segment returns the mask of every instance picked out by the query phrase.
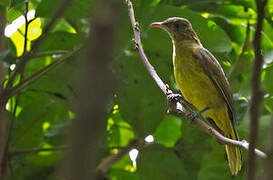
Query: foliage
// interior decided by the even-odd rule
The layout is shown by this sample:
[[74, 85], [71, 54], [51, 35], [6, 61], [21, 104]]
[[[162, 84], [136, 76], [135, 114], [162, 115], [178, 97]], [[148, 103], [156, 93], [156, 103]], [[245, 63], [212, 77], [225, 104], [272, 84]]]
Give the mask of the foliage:
[[[98, 163], [104, 157], [117, 152], [117, 147], [125, 147], [132, 139], [143, 139], [149, 135], [153, 135], [155, 139], [154, 144], [140, 150], [136, 168], [132, 166], [129, 156], [125, 156], [113, 166], [108, 174], [110, 179], [156, 179], [160, 180], [175, 179], [192, 179], [196, 180], [215, 179], [244, 179], [245, 164], [237, 177], [231, 177], [228, 166], [223, 145], [218, 144], [214, 139], [190, 124], [185, 120], [166, 114], [167, 107], [165, 97], [149, 75], [140, 60], [131, 40], [133, 32], [127, 14], [127, 6], [121, 3], [121, 18], [117, 44], [111, 67], [114, 75], [118, 81], [119, 86], [108, 108], [107, 127], [105, 127], [105, 140]], [[140, 23], [143, 46], [149, 59], [162, 79], [173, 89], [179, 91], [174, 81], [172, 66], [172, 45], [167, 33], [149, 27], [150, 22], [161, 21], [169, 17], [177, 16], [189, 19], [200, 38], [203, 45], [215, 55], [224, 69], [229, 79], [233, 92], [237, 115], [237, 129], [241, 139], [249, 139], [249, 123], [248, 108], [250, 96], [250, 80], [252, 64], [254, 56], [251, 42], [255, 28], [257, 12], [254, 2], [250, 0], [211, 0], [207, 1], [197, 0], [193, 1], [173, 0], [134, 0], [137, 21]], [[74, 102], [77, 97], [76, 78], [81, 63], [82, 53], [80, 52], [35, 82], [27, 86], [20, 94], [11, 141], [11, 148], [15, 149], [26, 148], [39, 148], [58, 147], [64, 144], [64, 138], [69, 130], [70, 122], [75, 119], [74, 110]], [[73, 2], [61, 18], [57, 21], [56, 25], [38, 50], [37, 56], [30, 60], [25, 70], [25, 77], [29, 76], [53, 62], [64, 54], [72, 50], [84, 41], [92, 27], [89, 29], [89, 18], [94, 5], [92, 0], [82, 0]], [[266, 10], [266, 18], [262, 35], [262, 46], [265, 59], [265, 64], [263, 68], [262, 83], [265, 92], [260, 123], [258, 147], [264, 149], [269, 125], [272, 120], [273, 106], [273, 58], [273, 1], [269, 1]], [[56, 179], [57, 168], [63, 157], [63, 152], [47, 151], [38, 153], [17, 155], [11, 160], [9, 177], [11, 180], [24, 179]], [[46, 24], [52, 17], [52, 13], [61, 0], [31, 0], [29, 10], [36, 10], [36, 18], [30, 25], [29, 30], [27, 50], [30, 51], [34, 41], [40, 36]], [[8, 39], [8, 50], [1, 60], [10, 66], [16, 62], [16, 58], [23, 54], [25, 23]], [[23, 0], [0, 0], [0, 13], [7, 8], [7, 21], [9, 25], [23, 14], [25, 5]], [[15, 105], [15, 96], [7, 102], [8, 123], [10, 123]], [[263, 164], [259, 163], [259, 174], [263, 174]], [[247, 33], [248, 22], [250, 24], [249, 35]], [[244, 163], [246, 158], [244, 151]]]

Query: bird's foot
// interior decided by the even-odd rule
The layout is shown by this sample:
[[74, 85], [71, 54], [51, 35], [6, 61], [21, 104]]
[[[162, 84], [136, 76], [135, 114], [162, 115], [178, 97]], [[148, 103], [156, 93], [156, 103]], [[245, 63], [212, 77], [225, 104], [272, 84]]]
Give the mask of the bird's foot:
[[178, 100], [181, 99], [182, 97], [182, 95], [180, 94], [169, 93], [171, 94], [167, 94], [167, 99], [172, 102], [180, 101]]
[[193, 123], [194, 119], [199, 117], [201, 114], [210, 109], [210, 107], [207, 107], [199, 111], [192, 113], [189, 114], [188, 117], [191, 123]]

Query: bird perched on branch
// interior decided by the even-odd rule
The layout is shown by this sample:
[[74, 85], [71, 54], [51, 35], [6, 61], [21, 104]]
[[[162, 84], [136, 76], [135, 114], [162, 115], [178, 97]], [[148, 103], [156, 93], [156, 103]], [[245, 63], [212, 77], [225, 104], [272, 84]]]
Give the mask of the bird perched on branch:
[[[235, 113], [232, 95], [228, 81], [220, 65], [214, 56], [206, 49], [202, 46], [196, 33], [187, 19], [177, 17], [173, 17], [161, 22], [156, 22], [151, 24], [152, 27], [158, 27], [167, 31], [172, 40], [173, 48], [173, 62], [175, 79], [177, 84], [185, 99], [195, 106], [196, 109], [200, 111], [204, 109], [208, 109], [203, 113], [214, 127], [223, 135], [231, 139], [238, 140], [238, 136], [235, 127]], [[242, 164], [241, 154], [239, 148], [229, 145], [225, 145], [229, 165], [231, 173], [236, 175], [241, 168]]]

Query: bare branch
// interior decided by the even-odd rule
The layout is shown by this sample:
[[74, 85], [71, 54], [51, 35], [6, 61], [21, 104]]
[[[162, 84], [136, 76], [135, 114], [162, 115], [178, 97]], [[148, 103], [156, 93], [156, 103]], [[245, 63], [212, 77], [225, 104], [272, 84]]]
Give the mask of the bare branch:
[[138, 146], [139, 146], [140, 142], [136, 141], [138, 140], [132, 140], [125, 148], [119, 149], [119, 150], [117, 154], [114, 154], [110, 155], [101, 161], [99, 165], [96, 167], [95, 172], [97, 174], [99, 174], [99, 176], [105, 176], [105, 175], [107, 172], [112, 166], [113, 165], [123, 157], [129, 153], [129, 151]]
[[28, 0], [26, 0], [25, 3], [25, 9], [24, 13], [25, 23], [25, 29], [24, 40], [23, 55], [26, 53], [27, 49], [27, 45], [28, 37], [27, 39], [28, 33], [29, 22], [27, 16], [29, 8], [29, 4]]
[[[157, 74], [153, 67], [149, 62], [145, 54], [141, 44], [140, 37], [140, 30], [138, 24], [135, 19], [134, 13], [133, 6], [130, 0], [125, 0], [128, 6], [129, 14], [133, 29], [134, 33], [134, 38], [137, 50], [138, 50], [142, 61], [148, 71], [164, 94], [168, 95], [171, 91], [169, 91], [165, 84]], [[249, 150], [249, 146], [247, 141], [244, 140], [240, 141], [233, 140], [226, 137], [221, 134], [213, 128], [199, 118], [194, 118], [193, 123], [199, 126], [206, 132], [224, 144], [228, 144], [233, 146], [237, 146], [247, 150]], [[182, 105], [182, 104], [187, 107], [189, 103], [177, 100], [176, 102], [168, 102], [169, 104], [173, 104], [176, 109], [177, 113], [178, 114], [183, 117], [188, 119], [190, 121], [192, 120], [188, 118], [189, 113]], [[262, 158], [266, 158], [266, 154], [261, 151], [257, 149], [255, 149], [255, 151], [256, 155]]]
[[76, 53], [81, 49], [82, 49], [82, 46], [78, 46], [72, 51], [64, 55], [60, 58], [55, 61], [49, 65], [34, 73], [30, 76], [26, 78], [21, 82], [17, 85], [11, 88], [9, 94], [6, 94], [7, 98], [11, 97], [12, 96], [23, 89], [24, 88], [30, 85], [37, 80], [49, 72], [53, 69], [60, 64], [64, 62]]
[[250, 126], [250, 144], [248, 158], [248, 175], [247, 173], [248, 180], [253, 180], [257, 178], [255, 178], [256, 172], [256, 162], [255, 149], [258, 136], [260, 110], [260, 108], [263, 98], [263, 92], [261, 88], [261, 75], [263, 63], [264, 62], [262, 53], [261, 44], [261, 35], [263, 23], [264, 15], [264, 8], [266, 4], [267, 0], [256, 0], [257, 11], [258, 15], [257, 18], [257, 22], [254, 39], [253, 44], [254, 45], [255, 59], [253, 67], [252, 82], [252, 91], [250, 109], [250, 117], [251, 121]]
[[47, 148], [40, 148], [24, 149], [13, 149], [8, 152], [8, 157], [11, 158], [14, 156], [18, 155], [31, 154], [40, 152], [49, 151], [61, 151], [66, 150], [70, 147], [66, 146], [59, 146], [61, 147]]
[[126, 4], [127, 3], [129, 10], [129, 15], [133, 29], [134, 35], [134, 40], [137, 51], [138, 50], [142, 60], [146, 68], [152, 77], [164, 94], [168, 94], [168, 90], [166, 86], [156, 72], [154, 68], [150, 63], [142, 47], [140, 35], [140, 31], [138, 21], [137, 23], [135, 19], [133, 5], [130, 0], [125, 0]]

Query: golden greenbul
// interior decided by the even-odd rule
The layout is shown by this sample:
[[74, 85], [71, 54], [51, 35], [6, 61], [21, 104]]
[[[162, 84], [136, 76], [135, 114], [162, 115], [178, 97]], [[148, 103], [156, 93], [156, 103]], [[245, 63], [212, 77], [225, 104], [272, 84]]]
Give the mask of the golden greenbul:
[[[235, 113], [232, 95], [229, 83], [220, 65], [214, 56], [206, 49], [202, 45], [196, 33], [187, 19], [177, 17], [173, 17], [161, 22], [156, 22], [151, 24], [152, 27], [158, 27], [167, 31], [172, 40], [173, 48], [173, 58], [174, 74], [176, 82], [185, 99], [195, 106], [198, 111], [209, 107], [209, 110], [205, 111], [204, 114], [212, 125], [221, 133], [225, 136], [238, 141], [238, 136], [235, 127]], [[229, 145], [225, 145], [228, 160], [231, 173], [236, 176], [242, 165], [241, 154], [239, 148]]]

